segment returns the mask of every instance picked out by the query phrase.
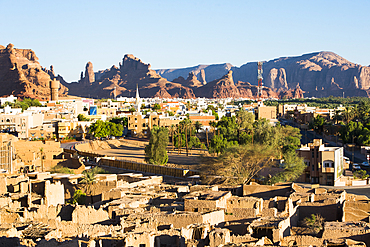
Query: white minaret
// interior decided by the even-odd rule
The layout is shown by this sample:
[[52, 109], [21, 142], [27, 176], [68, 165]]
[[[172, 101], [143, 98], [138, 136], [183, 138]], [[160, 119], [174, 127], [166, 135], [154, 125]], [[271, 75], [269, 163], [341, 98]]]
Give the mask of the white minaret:
[[137, 84], [136, 97], [136, 103], [135, 101], [136, 105], [136, 108], [138, 113], [140, 113], [141, 107], [141, 105], [138, 86]]

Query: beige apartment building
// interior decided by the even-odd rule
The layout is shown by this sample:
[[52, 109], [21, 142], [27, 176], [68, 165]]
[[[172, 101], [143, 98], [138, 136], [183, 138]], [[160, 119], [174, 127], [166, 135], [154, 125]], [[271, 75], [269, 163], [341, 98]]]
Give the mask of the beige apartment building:
[[56, 137], [58, 140], [68, 138], [75, 138], [76, 140], [80, 140], [84, 139], [88, 131], [88, 126], [92, 123], [88, 122], [80, 122], [82, 121], [76, 122], [68, 121], [62, 122], [57, 122], [56, 129]]
[[258, 106], [255, 110], [256, 119], [262, 119], [264, 118], [269, 120], [278, 118], [277, 117], [277, 107], [275, 106]]
[[147, 137], [150, 131], [150, 129], [152, 129], [154, 125], [159, 126], [159, 117], [157, 114], [143, 115], [139, 112], [134, 112], [126, 118], [128, 118], [128, 130], [131, 131], [131, 135], [137, 137]]
[[323, 144], [321, 139], [314, 139], [313, 142], [298, 149], [296, 151], [300, 157], [303, 157], [304, 161], [307, 166], [304, 173], [298, 180], [299, 182], [316, 183], [324, 185], [334, 185], [337, 179], [342, 176], [344, 170], [343, 153], [343, 147], [327, 147]]
[[26, 114], [22, 113], [24, 114], [0, 114], [0, 130], [5, 130], [7, 129], [13, 132], [18, 132], [18, 138], [22, 139], [26, 139], [30, 137], [29, 134], [29, 129], [42, 125], [43, 119], [43, 114], [40, 113], [36, 114]]
[[180, 122], [186, 118], [187, 117], [178, 117], [163, 115], [159, 115], [155, 113], [150, 114], [146, 115], [139, 114], [135, 112], [128, 116], [127, 115], [128, 121], [128, 130], [131, 131], [131, 135], [133, 136], [140, 137], [148, 137], [150, 131], [153, 127], [154, 126], [166, 127], [168, 128], [172, 126], [176, 126]]

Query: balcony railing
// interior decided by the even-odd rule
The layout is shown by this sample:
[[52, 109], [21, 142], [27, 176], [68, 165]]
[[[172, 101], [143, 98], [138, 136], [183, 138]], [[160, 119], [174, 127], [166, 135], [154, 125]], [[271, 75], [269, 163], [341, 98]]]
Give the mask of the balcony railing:
[[334, 173], [334, 167], [322, 167], [322, 173]]

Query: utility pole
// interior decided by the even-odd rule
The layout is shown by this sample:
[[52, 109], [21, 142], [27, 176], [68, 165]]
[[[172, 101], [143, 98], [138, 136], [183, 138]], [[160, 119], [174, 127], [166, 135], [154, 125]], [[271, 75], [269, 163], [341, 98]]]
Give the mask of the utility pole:
[[184, 130], [185, 128], [185, 135], [186, 149], [186, 154], [188, 157], [188, 141], [187, 134], [188, 126], [185, 126]]
[[206, 135], [207, 145], [207, 149], [209, 146], [208, 133], [208, 128], [206, 128]]
[[181, 145], [182, 134], [181, 129], [181, 125], [179, 125], [178, 134], [178, 139], [179, 137], [178, 144], [178, 154], [181, 154], [181, 147], [182, 143]]
[[257, 75], [258, 82], [257, 99], [258, 103], [262, 102], [262, 92], [263, 82], [262, 84], [263, 76], [262, 78], [263, 71], [262, 66], [263, 62], [259, 61], [261, 62], [256, 63], [258, 64], [258, 77]]
[[355, 163], [354, 158], [354, 136], [352, 136], [352, 162]]

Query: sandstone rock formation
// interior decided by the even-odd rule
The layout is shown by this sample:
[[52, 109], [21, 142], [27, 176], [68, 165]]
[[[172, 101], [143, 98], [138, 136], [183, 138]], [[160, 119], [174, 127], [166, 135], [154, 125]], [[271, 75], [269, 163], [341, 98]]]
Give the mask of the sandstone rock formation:
[[198, 80], [204, 83], [208, 81], [212, 81], [220, 78], [226, 74], [227, 74], [229, 70], [233, 67], [230, 63], [223, 63], [225, 64], [205, 65], [200, 65], [192, 67], [179, 69], [170, 69], [156, 70], [157, 73], [168, 80], [172, 81], [173, 80], [178, 77], [181, 76], [185, 78], [190, 72], [192, 72], [197, 76]]
[[[317, 52], [294, 57], [283, 57], [265, 62], [264, 61], [263, 68], [264, 85], [272, 89], [279, 94], [285, 90], [289, 94], [288, 90], [295, 90], [298, 84], [306, 97], [342, 96], [344, 91], [346, 96], [370, 96], [370, 67], [352, 63], [332, 52]], [[184, 76], [192, 71], [199, 78], [200, 71], [205, 71], [205, 78], [210, 81], [220, 78], [220, 75], [214, 73], [214, 69], [225, 74], [232, 69], [234, 81], [248, 82], [252, 85], [257, 85], [257, 62], [245, 63], [240, 67], [231, 66], [230, 64], [206, 65], [201, 65], [193, 67], [179, 69], [157, 70], [160, 75], [170, 80], [180, 76]], [[332, 84], [333, 79], [336, 85]]]
[[[53, 67], [51, 66], [49, 70], [42, 68], [35, 53], [30, 49], [18, 49], [14, 48], [13, 44], [8, 44], [6, 48], [4, 46], [0, 46], [0, 80], [1, 84], [0, 91], [0, 95], [10, 95], [12, 94], [18, 97], [27, 97], [36, 98], [42, 100], [46, 100], [50, 99], [50, 81], [55, 78]], [[66, 95], [69, 91], [66, 87], [61, 85], [59, 91], [60, 96]]]
[[281, 89], [279, 88], [288, 89], [288, 87], [286, 79], [286, 73], [284, 68], [276, 69], [277, 68], [272, 68], [269, 72], [269, 73], [266, 79], [265, 80], [265, 86], [275, 89]]
[[[100, 98], [104, 97], [123, 96], [134, 97], [137, 84], [142, 97], [182, 97], [186, 98], [201, 97], [229, 97], [256, 98], [257, 92], [257, 62], [244, 64], [240, 67], [235, 67], [230, 64], [202, 65], [189, 68], [152, 71], [150, 64], [146, 64], [132, 55], [125, 55], [119, 67], [113, 66], [109, 69], [95, 73], [95, 81], [92, 71], [92, 64], [86, 65], [86, 71], [79, 82], [69, 84], [61, 81], [63, 85], [68, 86], [70, 90], [70, 94]], [[284, 57], [264, 62], [263, 67], [264, 87], [262, 92], [263, 98], [294, 98], [309, 97], [344, 96], [366, 96], [370, 96], [370, 68], [352, 63], [331, 52], [318, 52], [295, 57]], [[52, 69], [47, 73], [51, 74]]]
[[199, 80], [204, 86], [207, 82], [206, 81], [205, 75], [205, 73], [204, 69], [201, 69], [199, 76]]
[[[96, 81], [86, 84], [86, 73], [84, 78], [78, 82], [72, 83], [62, 83], [70, 89], [70, 94], [87, 97], [106, 98], [111, 98], [115, 96], [135, 97], [136, 85], [138, 85], [141, 97], [166, 97], [164, 98], [178, 97], [191, 98], [195, 96], [191, 89], [180, 84], [171, 82], [157, 74], [155, 71], [150, 69], [151, 65], [143, 63], [140, 59], [130, 54], [126, 54], [119, 66], [120, 67], [113, 66], [109, 69], [97, 72], [95, 80]], [[86, 71], [93, 65], [86, 66]]]
[[[194, 91], [197, 97], [218, 98], [248, 98], [255, 99], [257, 94], [257, 86], [253, 86], [247, 82], [243, 82], [239, 81], [239, 82], [235, 84], [233, 79], [233, 75], [232, 71], [230, 71], [221, 78], [210, 82], [203, 86], [198, 88]], [[274, 92], [269, 88], [264, 87], [262, 91], [262, 98], [278, 98], [278, 94]]]
[[204, 85], [202, 82], [200, 82], [193, 72], [190, 72], [186, 80], [182, 77], [181, 76], [173, 80], [173, 82], [182, 84], [183, 86], [188, 87], [200, 87]]
[[239, 98], [240, 94], [238, 88], [235, 86], [232, 75], [232, 71], [228, 71], [228, 73], [221, 78], [217, 80], [214, 80], [208, 83], [196, 91], [196, 95], [200, 97], [213, 98], [228, 98], [230, 97], [235, 98]]

